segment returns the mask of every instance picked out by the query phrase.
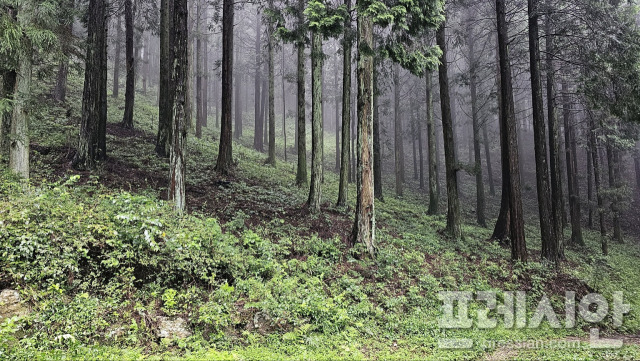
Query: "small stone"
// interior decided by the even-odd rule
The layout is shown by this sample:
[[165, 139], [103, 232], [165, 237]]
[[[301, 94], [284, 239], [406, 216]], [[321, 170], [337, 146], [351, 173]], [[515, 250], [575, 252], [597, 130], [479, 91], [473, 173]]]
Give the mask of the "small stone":
[[164, 317], [160, 316], [162, 317], [158, 317], [158, 337], [162, 338], [173, 339], [182, 339], [191, 336], [191, 333], [188, 328], [186, 321], [182, 318], [179, 317], [175, 318]]
[[5, 289], [0, 292], [0, 322], [6, 318], [17, 316], [23, 316], [28, 313], [28, 309], [22, 302], [19, 292], [15, 290]]

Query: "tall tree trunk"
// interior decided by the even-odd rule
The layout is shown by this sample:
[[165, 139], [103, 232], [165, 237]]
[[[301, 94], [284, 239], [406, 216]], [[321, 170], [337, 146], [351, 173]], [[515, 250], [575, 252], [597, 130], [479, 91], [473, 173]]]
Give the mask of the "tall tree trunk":
[[416, 136], [418, 140], [419, 162], [419, 187], [422, 191], [425, 185], [424, 170], [424, 153], [423, 140], [422, 125], [419, 119], [419, 107], [417, 117], [415, 122], [416, 130]]
[[[203, 63], [202, 72], [203, 81], [202, 90], [202, 127], [208, 127], [209, 93], [209, 82], [208, 59], [208, 53], [209, 49], [208, 40], [208, 34], [205, 33], [203, 36], [203, 42], [202, 65]], [[205, 7], [204, 17], [205, 15], [205, 20], [209, 17]]]
[[312, 65], [312, 154], [311, 177], [308, 205], [311, 212], [316, 213], [320, 211], [321, 195], [322, 163], [322, 134], [323, 130], [322, 117], [322, 70], [323, 64], [322, 35], [318, 32], [313, 32], [312, 39], [311, 61]]
[[614, 191], [611, 197], [610, 207], [612, 214], [612, 223], [613, 230], [612, 241], [618, 243], [623, 243], [620, 221], [619, 197], [616, 193], [620, 191], [618, 181], [618, 167], [619, 159], [618, 150], [613, 148], [615, 147], [610, 140], [607, 140], [606, 149], [608, 168], [609, 188]]
[[172, 81], [173, 51], [172, 36], [170, 36], [170, 32], [173, 27], [173, 21], [172, 12], [174, 0], [161, 0], [160, 25], [160, 30], [159, 34], [160, 40], [160, 62], [159, 85], [159, 123], [155, 150], [157, 155], [163, 157], [167, 157], [172, 141], [172, 126], [174, 91], [174, 85]]
[[593, 196], [593, 167], [591, 155], [591, 149], [592, 145], [589, 136], [587, 136], [587, 147], [586, 152], [587, 166], [587, 182], [588, 204], [588, 226], [590, 229], [594, 229], [593, 206], [594, 201]]
[[122, 34], [121, 15], [117, 13], [117, 20], [116, 39], [114, 59], [113, 85], [112, 92], [112, 98], [118, 98], [119, 94], [120, 63], [121, 59], [121, 52]]
[[172, 126], [172, 141], [170, 149], [170, 162], [169, 193], [168, 198], [174, 202], [174, 209], [180, 213], [184, 211], [186, 204], [185, 188], [186, 170], [185, 150], [188, 118], [186, 109], [188, 100], [187, 95], [189, 65], [188, 42], [188, 0], [174, 0], [173, 27], [170, 34], [173, 38], [174, 54], [172, 81], [175, 87], [173, 107]]
[[401, 86], [399, 77], [400, 69], [397, 63], [395, 64], [393, 70], [394, 94], [394, 147], [395, 169], [395, 182], [396, 196], [401, 197], [403, 194], [404, 172], [404, 153], [403, 134], [400, 104], [400, 90]]
[[[1, 115], [0, 134], [0, 157], [6, 160], [8, 160], [10, 145], [10, 138], [12, 118], [13, 111], [7, 111]], [[17, 74], [15, 70], [8, 70], [3, 72], [2, 80], [3, 82], [2, 93], [2, 97], [12, 101], [14, 98], [14, 94], [17, 78]]]
[[559, 259], [564, 259], [564, 241], [562, 221], [562, 213], [564, 208], [560, 162], [560, 148], [558, 118], [556, 109], [555, 68], [553, 57], [555, 54], [555, 48], [553, 32], [551, 21], [551, 8], [548, 8], [545, 19], [546, 63], [546, 81], [547, 109], [549, 136], [549, 156], [551, 196], [551, 217], [552, 227], [555, 231], [557, 239], [557, 253]]
[[222, 35], [223, 39], [222, 60], [222, 97], [221, 132], [216, 169], [219, 174], [228, 175], [233, 164], [232, 151], [232, 113], [233, 91], [233, 47], [234, 3], [232, 0], [223, 0], [223, 31]]
[[334, 72], [334, 82], [333, 86], [335, 94], [334, 99], [335, 109], [334, 118], [335, 142], [335, 171], [338, 175], [340, 172], [340, 134], [340, 98], [337, 93], [338, 93], [338, 70], [337, 72], [339, 56], [336, 56], [336, 60], [334, 63], [335, 67]]
[[[235, 122], [234, 137], [239, 140], [242, 136], [243, 130], [243, 112], [241, 96], [242, 79], [242, 75], [240, 72], [236, 72], [235, 77], [235, 95], [234, 99], [235, 107]], [[238, 46], [235, 50], [236, 59], [237, 61], [241, 60], [238, 54]]]
[[70, 47], [68, 44], [72, 39], [72, 25], [65, 25], [62, 30], [63, 31], [61, 48], [63, 53], [59, 63], [56, 79], [56, 84], [53, 90], [53, 98], [57, 101], [63, 103], [66, 101], [68, 73], [69, 69], [69, 57]]
[[478, 108], [477, 83], [477, 63], [475, 45], [475, 36], [473, 26], [473, 21], [470, 9], [467, 21], [467, 34], [469, 70], [469, 82], [471, 103], [472, 131], [474, 162], [474, 170], [476, 181], [476, 219], [478, 224], [483, 227], [486, 227], [485, 206], [485, 193], [483, 179], [481, 158], [479, 112]]
[[[503, 167], [503, 177], [507, 180], [503, 192], [508, 188], [508, 210], [509, 214], [507, 222], [509, 226], [509, 238], [511, 242], [511, 260], [526, 262], [527, 258], [526, 242], [525, 237], [520, 182], [518, 144], [514, 106], [510, 64], [507, 44], [508, 40], [508, 35], [505, 11], [505, 0], [496, 0], [496, 7], [499, 51], [501, 104], [501, 134], [503, 150], [503, 162], [508, 165]], [[497, 223], [496, 229], [500, 228]]]
[[598, 148], [598, 138], [596, 135], [596, 124], [592, 113], [590, 111], [590, 131], [589, 133], [590, 153], [593, 165], [594, 179], [594, 183], [597, 200], [597, 205], [599, 220], [599, 225], [601, 240], [601, 249], [604, 255], [608, 255], [608, 247], [606, 231], [606, 226], [604, 216], [604, 200], [601, 179], [601, 172]]
[[[339, 190], [337, 206], [346, 206], [350, 164], [351, 114], [351, 54], [352, 50], [351, 27], [351, 18], [349, 17], [345, 22], [343, 41], [342, 98], [342, 114], [341, 124], [342, 122], [340, 169]], [[345, 0], [344, 3], [349, 10], [351, 7], [351, 0]], [[374, 163], [375, 161], [375, 153], [374, 155]]]
[[307, 183], [308, 179], [307, 175], [306, 152], [306, 121], [305, 110], [306, 106], [305, 93], [305, 67], [304, 44], [302, 41], [297, 44], [297, 161], [296, 184], [300, 186]]
[[[377, 82], [377, 68], [374, 62], [373, 75], [374, 90], [373, 101], [373, 149], [374, 193], [374, 197], [380, 201], [384, 201], [382, 183], [382, 167], [380, 137], [380, 124], [378, 98], [379, 100], [379, 92]], [[344, 153], [348, 158], [348, 153]]]
[[490, 147], [490, 143], [488, 135], [488, 131], [487, 120], [485, 120], [482, 124], [483, 139], [483, 143], [487, 170], [489, 186], [489, 192], [491, 196], [496, 196], [495, 187], [495, 182], [493, 176]]
[[[261, 70], [262, 65], [261, 46], [261, 20], [262, 16], [258, 10], [256, 21], [256, 34], [255, 47], [256, 57], [255, 62], [254, 95], [255, 106], [254, 107], [254, 118], [255, 120], [253, 149], [263, 152], [264, 150], [263, 138], [264, 120], [261, 116], [261, 103], [262, 95], [260, 91], [262, 81]], [[264, 87], [261, 91], [265, 91]]]
[[135, 65], [134, 42], [134, 9], [133, 0], [125, 0], [125, 22], [126, 52], [126, 71], [125, 100], [125, 107], [122, 125], [127, 128], [133, 128], [133, 114], [135, 91]]
[[419, 177], [418, 172], [417, 154], [416, 143], [416, 132], [415, 109], [411, 109], [411, 128], [412, 136], [411, 134], [412, 144], [412, 150], [413, 168], [414, 172], [413, 175], [413, 179], [417, 181]]
[[539, 0], [528, 0], [529, 47], [533, 113], [534, 147], [536, 170], [536, 179], [540, 228], [542, 245], [541, 256], [549, 262], [556, 264], [558, 260], [558, 239], [557, 234], [560, 230], [555, 228], [556, 223], [552, 220], [549, 180], [549, 171], [547, 159], [547, 141], [542, 94], [542, 88], [540, 68], [539, 33], [538, 19], [539, 15]]
[[452, 120], [449, 88], [447, 54], [445, 31], [445, 22], [442, 22], [436, 33], [436, 38], [437, 44], [442, 51], [441, 61], [439, 67], [439, 79], [443, 130], [445, 157], [446, 174], [447, 192], [447, 217], [446, 234], [454, 240], [458, 240], [463, 239], [461, 225], [459, 200], [458, 193], [458, 182], [457, 178], [458, 166], [455, 158], [454, 127]]
[[88, 13], [87, 52], [85, 70], [85, 77], [82, 104], [82, 112], [80, 126], [80, 134], [78, 148], [73, 163], [77, 169], [90, 170], [95, 167], [95, 161], [104, 158], [106, 140], [102, 137], [107, 133], [102, 131], [106, 128], [106, 39], [107, 32], [106, 19], [106, 4], [104, 0], [90, 0], [88, 9]]
[[[25, 49], [20, 52], [19, 56], [18, 75], [16, 79], [13, 94], [12, 118], [10, 131], [9, 168], [13, 173], [25, 179], [29, 179], [29, 131], [28, 126], [29, 121], [28, 100], [31, 95], [32, 57], [29, 40], [24, 36], [22, 41], [26, 41]], [[33, 19], [33, 15], [28, 9], [20, 9], [17, 14], [17, 19], [19, 26], [25, 29], [32, 26]]]
[[357, 68], [358, 84], [358, 122], [357, 143], [358, 147], [357, 168], [357, 190], [355, 219], [352, 234], [352, 243], [361, 242], [365, 245], [372, 259], [376, 255], [375, 236], [375, 223], [374, 190], [372, 159], [373, 147], [372, 139], [373, 135], [373, 108], [374, 86], [373, 78], [374, 68], [373, 55], [369, 49], [373, 49], [373, 21], [369, 16], [358, 13], [358, 64]]
[[196, 64], [195, 70], [196, 74], [195, 76], [196, 84], [195, 90], [196, 102], [196, 130], [195, 135], [198, 139], [202, 137], [203, 114], [202, 101], [202, 89], [203, 85], [202, 78], [203, 69], [202, 54], [203, 51], [202, 46], [202, 29], [201, 25], [202, 21], [202, 8], [203, 6], [200, 0], [196, 0], [196, 32], [195, 36], [196, 46], [195, 58]]
[[581, 222], [581, 217], [578, 180], [577, 177], [577, 169], [576, 158], [572, 153], [571, 145], [574, 140], [575, 135], [572, 122], [572, 102], [570, 96], [570, 90], [567, 80], [563, 79], [562, 83], [563, 99], [563, 114], [565, 133], [565, 149], [569, 197], [570, 219], [572, 233], [570, 242], [574, 245], [581, 246], [585, 245], [582, 237]]
[[282, 124], [283, 130], [284, 152], [284, 159], [287, 163], [287, 140], [286, 117], [286, 102], [285, 81], [286, 72], [285, 55], [285, 48], [283, 44], [282, 53], [282, 75], [281, 79], [282, 91]]
[[[267, 165], [276, 166], [275, 131], [275, 109], [274, 68], [274, 34], [273, 25], [270, 21], [267, 26], [268, 38], [267, 44], [268, 46], [268, 84], [269, 98], [268, 102], [269, 114], [268, 153]], [[273, 8], [273, 2], [270, 0], [270, 7]]]
[[429, 199], [428, 214], [433, 215], [438, 213], [439, 204], [438, 181], [437, 162], [438, 162], [436, 129], [433, 112], [432, 72], [428, 70], [425, 75], [426, 85], [426, 110], [427, 132], [428, 147], [429, 183]]

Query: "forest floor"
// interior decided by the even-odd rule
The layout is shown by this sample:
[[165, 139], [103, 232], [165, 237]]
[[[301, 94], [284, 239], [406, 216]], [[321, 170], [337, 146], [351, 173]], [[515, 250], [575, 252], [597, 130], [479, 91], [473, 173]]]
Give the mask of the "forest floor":
[[[354, 185], [349, 185], [350, 206], [336, 208], [337, 178], [331, 167], [325, 169], [322, 213], [314, 215], [305, 210], [306, 188], [295, 187], [295, 154], [289, 154], [289, 162], [283, 162], [283, 144], [278, 140], [279, 159], [276, 168], [263, 165], [267, 155], [251, 149], [253, 135], [250, 128], [234, 144], [235, 173], [228, 177], [218, 177], [213, 169], [217, 150], [214, 127], [205, 128], [203, 139], [188, 138], [187, 216], [176, 217], [166, 203], [168, 164], [154, 154], [156, 110], [151, 96], [137, 95], [135, 131], [119, 127], [123, 99], [109, 99], [108, 158], [92, 173], [72, 170], [80, 94], [71, 92], [70, 109], [49, 102], [34, 114], [32, 145], [32, 186], [26, 191], [4, 172], [0, 186], [0, 247], [2, 251], [0, 287], [18, 289], [31, 310], [28, 316], [0, 323], [0, 359], [144, 359], [277, 360], [283, 359], [512, 360], [562, 359], [571, 360], [640, 360], [640, 276], [637, 271], [640, 251], [632, 236], [627, 245], [612, 244], [609, 257], [600, 257], [598, 235], [585, 229], [586, 249], [567, 249], [567, 260], [557, 270], [540, 263], [540, 244], [536, 223], [528, 220], [526, 229], [531, 257], [529, 264], [511, 264], [508, 250], [488, 240], [491, 230], [475, 226], [471, 179], [463, 182], [464, 241], [455, 242], [442, 237], [446, 217], [426, 215], [425, 196], [411, 179], [402, 199], [385, 191], [385, 202], [376, 202], [379, 255], [375, 261], [366, 257], [361, 244], [350, 249], [346, 241], [352, 225]], [[564, 315], [564, 291], [574, 291], [578, 298], [595, 291], [610, 299], [614, 291], [623, 291], [631, 309], [622, 327], [614, 327], [610, 318], [598, 323], [602, 337], [624, 337], [621, 349], [592, 349], [587, 341], [590, 324], [578, 318], [575, 328], [554, 328], [545, 322], [536, 328], [480, 328], [475, 322], [470, 329], [440, 329], [438, 322], [443, 313], [438, 291], [497, 291], [500, 303], [504, 292], [527, 291], [527, 314], [529, 319], [542, 296], [547, 295], [558, 315]], [[158, 337], [156, 330], [160, 317], [184, 318], [192, 334], [187, 339], [171, 340]], [[518, 347], [518, 341], [582, 341], [572, 347]], [[470, 349], [439, 348], [442, 338], [468, 338], [474, 341]], [[495, 214], [499, 198], [490, 196], [488, 214]], [[326, 159], [333, 160], [335, 149], [325, 148]], [[529, 219], [537, 212], [525, 205]], [[471, 304], [472, 316], [482, 303]]]

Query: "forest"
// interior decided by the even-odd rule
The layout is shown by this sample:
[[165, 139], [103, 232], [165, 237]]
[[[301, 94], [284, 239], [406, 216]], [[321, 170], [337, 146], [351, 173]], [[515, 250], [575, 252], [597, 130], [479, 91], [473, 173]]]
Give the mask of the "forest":
[[640, 4], [627, 0], [0, 0], [0, 360], [640, 360]]

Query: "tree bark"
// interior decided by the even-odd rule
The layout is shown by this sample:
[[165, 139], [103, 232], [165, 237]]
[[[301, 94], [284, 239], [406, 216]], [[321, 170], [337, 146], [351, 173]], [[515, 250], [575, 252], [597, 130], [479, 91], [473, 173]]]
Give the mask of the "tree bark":
[[538, 22], [539, 12], [539, 0], [528, 0], [529, 50], [533, 113], [534, 147], [536, 170], [536, 180], [541, 238], [542, 245], [541, 256], [550, 263], [557, 264], [558, 260], [558, 239], [557, 234], [560, 230], [555, 228], [556, 223], [552, 218], [549, 179], [549, 171], [547, 157], [547, 141], [542, 94], [542, 88], [540, 66], [539, 35], [539, 26]]
[[395, 64], [393, 70], [394, 96], [394, 148], [395, 170], [395, 182], [396, 196], [400, 198], [403, 194], [404, 172], [404, 153], [403, 134], [400, 104], [400, 92], [401, 86], [399, 78], [400, 69], [398, 64]]
[[565, 78], [562, 82], [563, 100], [563, 114], [565, 133], [565, 149], [566, 161], [568, 184], [569, 198], [570, 220], [572, 232], [570, 242], [574, 245], [581, 246], [585, 245], [582, 235], [581, 224], [581, 217], [579, 193], [579, 186], [577, 176], [577, 170], [576, 157], [572, 154], [573, 152], [571, 145], [574, 141], [575, 135], [572, 122], [572, 101], [571, 103], [569, 84]]
[[221, 132], [218, 156], [216, 166], [217, 172], [222, 175], [228, 175], [233, 164], [232, 153], [232, 113], [233, 91], [233, 46], [234, 4], [232, 0], [223, 0], [223, 31], [222, 35], [223, 39], [222, 60], [222, 93]]
[[285, 49], [283, 44], [282, 53], [282, 75], [281, 79], [282, 91], [282, 120], [284, 148], [284, 159], [287, 163], [287, 140], [286, 117], [286, 102], [285, 81], [286, 72], [285, 55]]
[[446, 174], [447, 192], [447, 223], [445, 231], [448, 236], [454, 240], [462, 240], [462, 235], [458, 189], [458, 183], [457, 176], [458, 166], [455, 158], [454, 125], [452, 121], [448, 74], [447, 54], [445, 32], [445, 22], [443, 22], [438, 29], [436, 33], [436, 38], [437, 44], [442, 51], [441, 61], [439, 67], [439, 79], [443, 130], [445, 157]]
[[[268, 97], [269, 95], [268, 104], [268, 115], [269, 117], [268, 122], [269, 126], [268, 133], [268, 157], [266, 163], [275, 167], [276, 163], [275, 130], [275, 108], [274, 67], [274, 32], [273, 25], [270, 21], [267, 26], [268, 38], [267, 44], [268, 48]], [[270, 0], [270, 7], [273, 8], [273, 2]]]
[[322, 69], [323, 65], [322, 42], [322, 34], [313, 31], [312, 40], [311, 60], [312, 66], [312, 154], [311, 177], [308, 205], [311, 212], [315, 213], [320, 212], [322, 169], [322, 134], [323, 130], [322, 117]]
[[187, 95], [189, 65], [188, 44], [188, 9], [187, 0], [174, 0], [173, 17], [173, 27], [170, 34], [173, 38], [174, 54], [175, 58], [173, 63], [172, 80], [175, 87], [173, 107], [172, 134], [172, 142], [170, 152], [169, 199], [173, 201], [174, 209], [181, 214], [185, 210], [186, 202], [185, 190], [186, 168], [185, 150], [188, 118], [186, 109], [188, 100]]
[[[351, 53], [352, 49], [351, 28], [351, 18], [349, 17], [345, 22], [345, 28], [343, 37], [343, 54], [342, 93], [341, 146], [340, 169], [339, 190], [337, 206], [346, 206], [350, 164], [351, 114]], [[348, 9], [351, 8], [351, 0], [346, 0], [344, 2]]]
[[95, 161], [105, 157], [106, 145], [106, 68], [106, 38], [107, 34], [106, 17], [106, 4], [104, 0], [90, 0], [88, 10], [87, 52], [85, 66], [85, 77], [82, 104], [82, 112], [80, 126], [80, 134], [78, 148], [73, 163], [75, 168], [83, 170], [92, 170], [95, 166]]
[[438, 185], [437, 158], [437, 152], [436, 129], [434, 120], [433, 109], [432, 73], [431, 71], [427, 71], [425, 76], [426, 84], [426, 109], [427, 131], [428, 149], [429, 181], [429, 198], [428, 215], [434, 215], [438, 213], [439, 203]]
[[382, 182], [382, 162], [381, 157], [380, 134], [380, 124], [378, 98], [379, 100], [379, 94], [377, 82], [377, 68], [374, 62], [373, 75], [374, 90], [373, 101], [373, 160], [374, 182], [374, 197], [380, 201], [384, 201]]
[[305, 110], [306, 106], [305, 77], [305, 67], [304, 44], [302, 41], [297, 44], [297, 156], [297, 161], [296, 184], [299, 186], [306, 184], [308, 180], [307, 174], [306, 153], [306, 121]]
[[546, 81], [547, 109], [549, 136], [549, 155], [551, 198], [551, 216], [552, 228], [555, 230], [557, 239], [557, 253], [560, 260], [565, 259], [564, 250], [564, 241], [562, 219], [562, 213], [564, 208], [561, 171], [560, 164], [560, 152], [559, 131], [556, 100], [555, 77], [555, 65], [553, 59], [555, 52], [554, 36], [550, 18], [552, 9], [548, 7], [545, 19], [546, 63]]
[[[509, 232], [508, 237], [511, 243], [511, 258], [515, 261], [527, 262], [527, 255], [520, 183], [518, 144], [514, 106], [511, 73], [508, 50], [508, 35], [505, 11], [505, 0], [496, 0], [496, 5], [499, 52], [501, 104], [501, 132], [503, 151], [503, 161], [507, 166], [503, 166], [503, 178], [507, 179], [503, 192], [508, 188], [508, 218]], [[497, 222], [496, 229], [500, 227]]]
[[[201, 25], [202, 21], [202, 8], [203, 6], [200, 0], [196, 0], [196, 32], [195, 36], [196, 46], [195, 59], [196, 63], [195, 72], [196, 72], [195, 77], [196, 85], [195, 89], [196, 103], [196, 129], [195, 136], [200, 139], [202, 137], [203, 115], [203, 86], [202, 75], [203, 71], [202, 46], [202, 29]], [[236, 95], [236, 97], [236, 103], [238, 100]]]
[[[235, 107], [235, 122], [234, 137], [239, 140], [242, 136], [243, 130], [243, 112], [241, 96], [242, 76], [239, 72], [236, 72], [235, 77], [235, 95], [234, 99]], [[236, 60], [240, 59], [238, 55], [238, 47], [236, 47], [235, 52], [236, 56]]]
[[121, 57], [122, 28], [121, 21], [121, 16], [119, 13], [117, 16], [116, 42], [115, 46], [114, 63], [113, 81], [112, 96], [114, 98], [118, 98], [119, 94], [120, 63]]
[[[261, 89], [261, 69], [262, 65], [261, 56], [261, 15], [258, 10], [256, 21], [256, 30], [255, 50], [256, 54], [255, 63], [254, 94], [254, 99], [255, 103], [254, 108], [255, 113], [254, 114], [254, 149], [262, 152], [264, 151], [263, 138], [264, 120], [261, 115], [261, 104], [262, 98]], [[264, 87], [262, 91], [265, 91]]]
[[610, 140], [607, 140], [606, 149], [608, 168], [609, 188], [614, 191], [611, 197], [610, 207], [612, 214], [612, 226], [613, 230], [612, 241], [616, 243], [623, 243], [620, 221], [619, 198], [618, 192], [620, 192], [620, 188], [618, 182], [618, 167], [619, 159], [618, 151], [611, 142]]
[[374, 86], [373, 78], [374, 68], [374, 62], [372, 53], [373, 45], [373, 20], [366, 15], [358, 13], [358, 66], [357, 70], [358, 82], [358, 120], [357, 145], [358, 149], [356, 187], [357, 191], [355, 220], [352, 235], [352, 243], [361, 242], [365, 245], [370, 256], [374, 258], [377, 251], [375, 244], [375, 219], [373, 165], [372, 163], [373, 145], [371, 141], [373, 136], [373, 108]]
[[125, 46], [126, 60], [126, 74], [125, 97], [125, 109], [122, 123], [125, 128], [134, 128], [133, 115], [135, 92], [135, 65], [134, 42], [134, 9], [133, 0], [125, 0], [125, 34], [126, 42]]
[[161, 0], [160, 25], [160, 30], [159, 34], [160, 40], [160, 63], [159, 86], [159, 123], [155, 150], [157, 155], [161, 157], [168, 157], [170, 148], [172, 141], [172, 125], [174, 93], [174, 87], [172, 82], [173, 52], [173, 46], [170, 32], [173, 27], [173, 21], [172, 12], [174, 0]]
[[473, 21], [470, 13], [467, 22], [467, 34], [469, 70], [469, 82], [471, 103], [472, 133], [474, 160], [474, 172], [476, 180], [476, 219], [478, 224], [483, 227], [487, 227], [485, 213], [485, 192], [483, 180], [481, 157], [480, 136], [480, 131], [477, 89], [477, 70], [478, 66], [476, 57], [475, 42], [475, 38], [473, 26]]
[[[9, 155], [11, 126], [13, 113], [12, 111], [8, 111], [3, 114], [2, 115], [0, 127], [0, 155], [4, 160], [8, 160]], [[17, 78], [17, 74], [15, 70], [8, 70], [3, 72], [2, 81], [3, 79], [2, 97], [10, 101], [14, 99], [14, 94]]]

